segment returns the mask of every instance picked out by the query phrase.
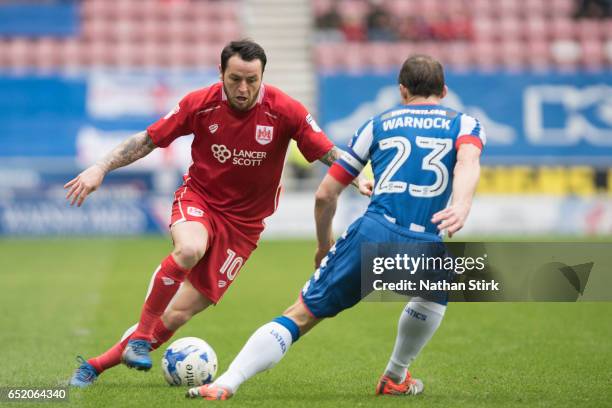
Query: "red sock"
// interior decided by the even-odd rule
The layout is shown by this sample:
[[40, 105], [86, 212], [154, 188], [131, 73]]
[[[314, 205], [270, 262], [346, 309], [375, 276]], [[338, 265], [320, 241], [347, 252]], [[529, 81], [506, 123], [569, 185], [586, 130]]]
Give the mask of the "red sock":
[[[132, 337], [134, 333], [132, 334], [116, 344], [104, 353], [87, 361], [94, 367], [99, 375], [104, 371], [121, 363], [121, 356], [127, 343]], [[166, 328], [161, 319], [158, 319], [153, 334], [152, 349], [155, 350], [170, 339], [175, 332]]]
[[150, 292], [145, 301], [138, 326], [133, 336], [134, 339], [141, 339], [151, 341], [152, 336], [155, 325], [178, 290], [180, 284], [185, 278], [189, 270], [181, 267], [176, 263], [171, 254], [162, 261], [162, 262], [152, 281]]
[[161, 319], [158, 319], [157, 323], [155, 326], [153, 333], [152, 345], [152, 349], [155, 350], [168, 341], [172, 337], [175, 332], [170, 330], [166, 328]]

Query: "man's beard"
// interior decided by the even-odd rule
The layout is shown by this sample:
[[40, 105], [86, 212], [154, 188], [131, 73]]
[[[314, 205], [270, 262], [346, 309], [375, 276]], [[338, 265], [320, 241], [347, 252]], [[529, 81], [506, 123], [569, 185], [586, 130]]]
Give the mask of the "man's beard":
[[[252, 103], [245, 108], [243, 108], [234, 104], [230, 95], [224, 83], [222, 84], [226, 97], [227, 95], [227, 100], [231, 107], [239, 111], [247, 111], [251, 109], [254, 105], [254, 103]], [[254, 96], [253, 101], [257, 100], [259, 93], [261, 89], [261, 84]]]

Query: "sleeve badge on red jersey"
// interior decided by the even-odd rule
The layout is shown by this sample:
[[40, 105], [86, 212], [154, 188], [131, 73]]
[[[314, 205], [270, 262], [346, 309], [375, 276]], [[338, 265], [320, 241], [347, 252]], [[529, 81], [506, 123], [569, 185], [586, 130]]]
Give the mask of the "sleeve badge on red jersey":
[[273, 126], [269, 126], [257, 125], [256, 127], [256, 131], [255, 138], [258, 143], [262, 145], [266, 145], [273, 141]]
[[192, 216], [197, 217], [203, 217], [204, 215], [204, 211], [198, 208], [190, 206], [188, 206], [187, 209], [187, 213]]

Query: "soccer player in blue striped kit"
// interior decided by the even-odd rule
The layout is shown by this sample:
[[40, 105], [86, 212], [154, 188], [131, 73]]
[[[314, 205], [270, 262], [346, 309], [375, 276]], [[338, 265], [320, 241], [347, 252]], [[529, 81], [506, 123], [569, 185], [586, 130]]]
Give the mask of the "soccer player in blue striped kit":
[[[272, 367], [280, 361], [292, 344], [324, 318], [333, 317], [343, 310], [353, 306], [361, 300], [361, 243], [430, 243], [443, 247], [440, 236], [445, 230], [449, 238], [463, 227], [470, 210], [480, 171], [480, 153], [486, 141], [484, 130], [477, 119], [440, 105], [440, 101], [447, 93], [442, 64], [428, 56], [416, 55], [405, 60], [399, 75], [399, 89], [402, 100], [400, 104], [370, 119], [356, 132], [347, 150], [332, 167], [321, 183], [316, 194], [315, 216], [318, 246], [314, 261], [318, 268], [303, 289], [298, 300], [279, 317], [259, 328], [249, 339], [228, 369], [214, 383], [190, 389], [186, 396], [223, 400], [235, 394], [242, 383], [256, 374]], [[385, 370], [376, 387], [376, 394], [415, 395], [423, 391], [423, 382], [410, 376], [408, 367], [437, 330], [445, 313], [448, 294], [443, 292], [443, 296], [413, 297], [401, 313], [395, 345]], [[332, 221], [340, 193], [361, 171], [369, 159], [372, 165], [375, 181], [374, 193], [366, 213], [352, 224], [334, 245]]]

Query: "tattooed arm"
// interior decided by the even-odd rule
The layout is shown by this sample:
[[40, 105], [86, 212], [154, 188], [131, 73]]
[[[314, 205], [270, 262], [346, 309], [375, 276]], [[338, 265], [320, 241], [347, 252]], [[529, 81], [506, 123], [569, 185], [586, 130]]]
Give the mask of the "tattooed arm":
[[333, 146], [329, 151], [322, 156], [319, 160], [320, 161], [328, 166], [330, 166], [338, 159], [339, 159], [342, 153], [342, 150], [335, 146]]
[[157, 148], [145, 130], [130, 137], [124, 141], [99, 161], [85, 170], [76, 177], [64, 185], [65, 189], [70, 188], [65, 199], [71, 200], [71, 205], [77, 203], [77, 206], [81, 206], [86, 197], [91, 193], [99, 188], [106, 174], [115, 169], [128, 165], [145, 156]]
[[[369, 197], [372, 193], [373, 187], [372, 181], [366, 179], [360, 175], [354, 179], [351, 183], [361, 194]], [[343, 151], [334, 145], [326, 154], [322, 156], [319, 160], [320, 161], [328, 166], [331, 166], [341, 156]]]
[[147, 155], [155, 149], [156, 147], [146, 131], [143, 131], [130, 137], [117, 146], [112, 151], [95, 164], [103, 170], [105, 174], [113, 170], [130, 164]]

